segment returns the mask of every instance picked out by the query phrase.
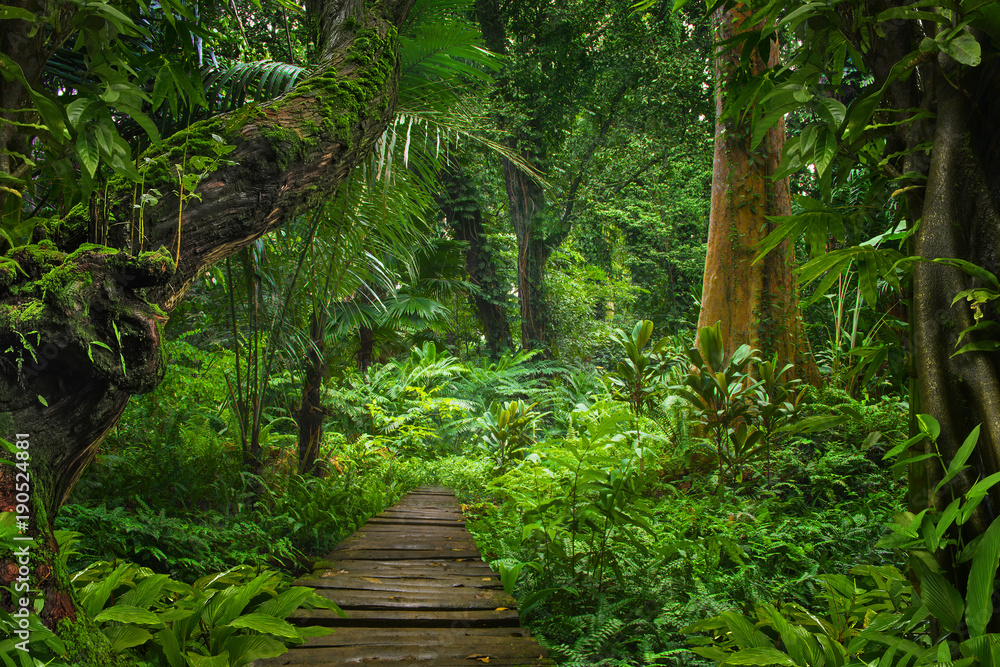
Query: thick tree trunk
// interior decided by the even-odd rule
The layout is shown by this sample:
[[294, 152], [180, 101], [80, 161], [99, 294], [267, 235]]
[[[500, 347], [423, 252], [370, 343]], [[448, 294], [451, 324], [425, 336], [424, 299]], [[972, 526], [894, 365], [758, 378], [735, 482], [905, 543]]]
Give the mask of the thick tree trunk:
[[[315, 74], [279, 100], [201, 122], [167, 140], [162, 148], [151, 151], [143, 188], [167, 193], [143, 212], [146, 234], [142, 249], [166, 248], [132, 257], [139, 248], [73, 247], [73, 225], [133, 221], [133, 184], [113, 180], [104, 203], [93, 208], [101, 219], [90, 220], [87, 212], [76, 209], [59, 229], [48, 232], [53, 239], [10, 253], [0, 266], [0, 435], [11, 440], [18, 434], [29, 435], [32, 519], [28, 534], [52, 546], [51, 519], [95, 454], [97, 446], [121, 414], [130, 394], [152, 390], [161, 378], [160, 325], [203, 270], [291, 218], [321, 203], [368, 153], [394, 114], [399, 71], [397, 30], [414, 0], [391, 0], [367, 5], [361, 0], [313, 2], [324, 45], [322, 63]], [[75, 615], [65, 596], [67, 579], [51, 575], [56, 563], [50, 555], [33, 561], [32, 585], [41, 587], [46, 598], [42, 618], [50, 624]], [[193, 197], [180, 191], [176, 174], [197, 156], [216, 161], [214, 134], [235, 148], [198, 185]], [[11, 466], [0, 466], [0, 510], [16, 507]], [[11, 558], [0, 558], [0, 585], [8, 586]], [[109, 238], [127, 244], [126, 225], [119, 225]], [[11, 610], [10, 594], [4, 589], [0, 603]]]
[[447, 220], [454, 238], [466, 242], [466, 269], [471, 281], [478, 288], [470, 297], [470, 302], [482, 325], [489, 355], [494, 359], [499, 358], [502, 353], [513, 348], [511, 332], [506, 313], [507, 289], [498, 278], [493, 251], [486, 238], [482, 210], [472, 192], [468, 176], [456, 159], [452, 158], [448, 167], [441, 173], [441, 184], [444, 191], [438, 198], [438, 203]]
[[[980, 478], [1000, 470], [1000, 384], [997, 353], [969, 352], [954, 356], [960, 331], [975, 324], [974, 309], [964, 300], [951, 304], [958, 292], [981, 284], [958, 268], [920, 261], [914, 268], [913, 286], [918, 385], [921, 411], [933, 415], [942, 426], [937, 448], [948, 462], [977, 423], [982, 425], [979, 442], [969, 462], [973, 467], [933, 498], [928, 495], [944, 472], [934, 458], [927, 461], [926, 483], [915, 489], [919, 505], [945, 507], [954, 495], [963, 493]], [[981, 76], [967, 75], [964, 82], [967, 90], [992, 91], [993, 99], [985, 101], [985, 107], [973, 108], [966, 93], [939, 79], [937, 117], [921, 223], [916, 236], [916, 254], [925, 259], [958, 258], [997, 273], [1000, 269], [1000, 193], [996, 163], [1000, 146], [990, 132], [987, 111], [997, 112], [1000, 77], [995, 66], [992, 72], [980, 72]], [[1000, 487], [992, 487], [989, 502], [982, 503], [973, 521], [966, 526], [969, 539], [982, 533], [1000, 512]], [[996, 310], [987, 315], [996, 318]]]
[[[698, 327], [712, 326], [720, 321], [727, 355], [744, 343], [761, 349], [766, 357], [777, 355], [779, 368], [788, 363], [795, 364], [794, 375], [814, 384], [818, 383], [818, 371], [803, 334], [796, 286], [793, 274], [794, 259], [792, 246], [786, 240], [760, 261], [754, 264], [754, 246], [772, 230], [767, 216], [790, 215], [790, 194], [787, 178], [775, 182], [771, 177], [780, 161], [785, 137], [783, 120], [770, 130], [759, 147], [752, 151], [749, 124], [722, 119], [724, 97], [728, 92], [729, 81], [737, 70], [740, 53], [728, 46], [718, 47], [715, 62], [715, 95], [717, 119], [708, 246]], [[728, 12], [718, 11], [714, 18], [715, 40], [720, 43], [738, 33], [749, 14], [736, 7]], [[777, 43], [771, 49], [771, 66], [778, 59]], [[762, 70], [765, 63], [757, 62], [757, 70]]]

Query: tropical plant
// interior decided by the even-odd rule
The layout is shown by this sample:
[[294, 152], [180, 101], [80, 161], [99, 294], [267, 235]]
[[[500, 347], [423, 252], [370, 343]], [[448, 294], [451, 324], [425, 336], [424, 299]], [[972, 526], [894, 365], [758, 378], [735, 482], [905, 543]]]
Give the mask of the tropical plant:
[[671, 341], [665, 337], [654, 343], [647, 353], [645, 349], [651, 339], [654, 326], [652, 321], [644, 320], [636, 323], [629, 335], [618, 329], [612, 336], [612, 340], [625, 350], [626, 358], [622, 361], [617, 362], [615, 369], [607, 374], [612, 386], [612, 395], [615, 400], [627, 403], [634, 416], [636, 431], [636, 446], [641, 449], [640, 419], [648, 406], [657, 400], [659, 391], [665, 389], [659, 381], [673, 360], [667, 355], [671, 348]]
[[698, 420], [711, 431], [719, 465], [719, 490], [725, 484], [727, 473], [742, 479], [742, 466], [763, 453], [765, 449], [761, 440], [763, 433], [752, 425], [757, 383], [751, 378], [751, 365], [760, 362], [757, 350], [752, 350], [749, 345], [741, 345], [727, 358], [720, 325], [702, 327], [698, 334], [698, 347], [689, 348], [688, 354], [692, 367], [683, 380], [683, 385], [674, 387], [674, 391], [690, 403]]
[[[1000, 559], [1000, 520], [995, 520], [977, 538], [966, 542], [947, 537], [952, 527], [968, 524], [991, 487], [1000, 482], [1000, 473], [977, 481], [967, 492], [955, 497], [946, 508], [924, 509], [919, 514], [899, 513], [890, 533], [880, 544], [902, 550], [908, 555], [909, 578], [893, 566], [857, 566], [850, 571], [854, 579], [838, 574], [821, 575], [830, 615], [820, 615], [797, 604], [759, 606], [753, 619], [732, 611], [688, 627], [685, 632], [711, 632], [711, 638], [693, 638], [693, 652], [722, 664], [840, 667], [855, 665], [953, 664], [995, 666], [1000, 658], [1000, 634], [992, 632], [996, 616], [993, 602]], [[920, 433], [885, 456], [904, 455], [896, 465], [902, 467], [928, 457], [940, 457], [937, 451], [910, 456], [907, 449], [928, 438], [933, 442], [941, 428], [932, 416], [920, 415]], [[969, 468], [966, 464], [979, 439], [979, 428], [970, 433], [935, 490], [949, 489], [949, 482]], [[966, 563], [964, 581], [954, 580], [957, 564]]]
[[585, 574], [600, 587], [607, 572], [612, 572], [620, 582], [623, 576], [620, 546], [624, 542], [641, 554], [648, 554], [648, 547], [637, 533], [654, 534], [648, 503], [641, 495], [642, 483], [637, 464], [642, 453], [622, 437], [621, 423], [629, 418], [627, 413], [600, 402], [588, 410], [575, 413], [573, 435], [550, 440], [538, 445], [521, 466], [494, 481], [491, 486], [504, 496], [510, 496], [523, 513], [522, 543], [530, 550], [541, 574], [550, 585], [531, 599], [536, 601], [574, 584]]
[[479, 420], [484, 427], [485, 433], [479, 447], [487, 453], [493, 461], [495, 474], [504, 474], [516, 460], [522, 459], [535, 441], [534, 434], [536, 422], [545, 415], [534, 410], [537, 403], [529, 405], [517, 400], [506, 403], [495, 403]]

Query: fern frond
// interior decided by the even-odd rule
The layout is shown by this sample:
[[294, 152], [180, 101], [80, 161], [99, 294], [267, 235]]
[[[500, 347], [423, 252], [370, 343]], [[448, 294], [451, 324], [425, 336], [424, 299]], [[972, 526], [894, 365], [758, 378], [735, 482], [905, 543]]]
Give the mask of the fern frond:
[[245, 105], [248, 101], [259, 102], [274, 99], [286, 93], [310, 72], [309, 68], [282, 62], [263, 60], [246, 63], [239, 63], [226, 67], [213, 66], [205, 69], [202, 74], [204, 88], [214, 108], [221, 112], [229, 111]]

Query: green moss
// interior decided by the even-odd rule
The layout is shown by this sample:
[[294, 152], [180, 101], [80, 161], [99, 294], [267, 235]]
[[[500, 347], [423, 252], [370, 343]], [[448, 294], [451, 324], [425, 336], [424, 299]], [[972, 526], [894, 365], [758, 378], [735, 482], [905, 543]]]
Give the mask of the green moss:
[[51, 241], [60, 249], [68, 250], [75, 247], [88, 237], [90, 226], [90, 219], [87, 207], [83, 204], [77, 204], [62, 218], [50, 218], [38, 224], [33, 233], [32, 238], [36, 243], [45, 240]]
[[261, 129], [261, 134], [270, 140], [271, 144], [278, 156], [279, 167], [283, 171], [292, 163], [303, 161], [310, 151], [319, 144], [319, 137], [314, 134], [302, 135], [294, 130], [273, 124], [263, 125]]
[[[82, 301], [78, 297], [79, 289], [85, 285], [91, 285], [93, 278], [89, 271], [81, 267], [74, 261], [66, 261], [52, 269], [35, 283], [36, 290], [40, 290], [42, 297], [51, 302], [67, 310], [71, 310]], [[71, 257], [75, 259], [80, 251], [76, 251]], [[87, 303], [83, 302], [85, 309]]]
[[136, 667], [133, 659], [120, 655], [115, 655], [106, 636], [102, 633], [93, 621], [82, 615], [77, 621], [65, 620], [59, 623], [56, 631], [66, 647], [67, 655], [71, 665], [78, 667]]
[[139, 269], [143, 269], [174, 272], [175, 266], [173, 257], [169, 250], [162, 246], [156, 250], [145, 251], [141, 253], [135, 258], [131, 258]]
[[7, 252], [7, 257], [19, 263], [22, 267], [43, 268], [60, 264], [65, 257], [65, 253], [59, 250], [55, 243], [48, 239], [44, 239], [35, 244], [16, 247]]
[[14, 283], [20, 274], [24, 275], [23, 271], [18, 263], [12, 259], [4, 257], [0, 259], [0, 287], [8, 287]]
[[[143, 176], [143, 188], [147, 191], [153, 188], [165, 193], [179, 188], [179, 175], [176, 167], [185, 163], [195, 156], [212, 158], [216, 156], [215, 148], [218, 144], [212, 135], [217, 135], [227, 142], [233, 136], [233, 129], [230, 118], [223, 116], [197, 122], [171, 136], [159, 147], [151, 147], [140, 159], [140, 171]], [[118, 192], [124, 186], [131, 190], [132, 184], [123, 180], [118, 183], [112, 183], [111, 189]]]
[[[346, 55], [345, 62], [357, 65], [356, 74], [348, 77], [343, 76], [336, 66], [329, 66], [299, 84], [292, 93], [274, 106], [275, 110], [280, 111], [303, 98], [307, 98], [319, 107], [320, 121], [317, 128], [315, 121], [306, 121], [302, 127], [308, 132], [319, 130], [319, 140], [345, 142], [348, 148], [353, 146], [353, 131], [358, 126], [360, 117], [370, 109], [373, 100], [380, 100], [383, 110], [388, 103], [383, 93], [387, 81], [392, 77], [396, 64], [395, 46], [397, 35], [393, 27], [384, 38], [374, 30], [368, 29], [359, 32]], [[309, 146], [301, 137], [285, 134], [278, 137], [298, 151], [307, 150]]]
[[5, 304], [0, 311], [0, 326], [6, 324], [10, 329], [19, 330], [23, 328], [27, 328], [41, 317], [44, 311], [44, 303], [39, 299], [30, 299], [20, 304], [16, 305]]

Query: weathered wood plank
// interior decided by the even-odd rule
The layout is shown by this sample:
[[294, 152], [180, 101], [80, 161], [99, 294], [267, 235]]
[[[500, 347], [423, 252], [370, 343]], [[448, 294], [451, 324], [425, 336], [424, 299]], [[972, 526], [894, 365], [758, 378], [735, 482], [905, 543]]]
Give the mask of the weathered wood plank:
[[493, 589], [501, 587], [500, 579], [493, 577], [469, 577], [457, 576], [416, 578], [418, 577], [375, 577], [344, 574], [335, 578], [307, 578], [296, 580], [293, 585], [307, 586], [318, 589], [354, 589], [376, 591], [387, 591], [430, 592], [439, 590], [443, 587], [479, 589]]
[[491, 610], [459, 610], [455, 611], [382, 609], [376, 610], [350, 610], [347, 619], [327, 610], [315, 609], [313, 610], [299, 610], [289, 617], [289, 621], [298, 625], [317, 625], [331, 627], [365, 626], [427, 628], [427, 627], [452, 628], [519, 627], [519, 619], [516, 609], [506, 609], [501, 611]]
[[422, 661], [437, 665], [445, 661], [465, 660], [467, 664], [495, 664], [499, 660], [519, 659], [522, 665], [525, 660], [542, 659], [543, 653], [538, 645], [519, 638], [473, 638], [451, 638], [448, 642], [440, 643], [416, 642], [412, 643], [384, 644], [379, 647], [378, 660], [372, 660], [371, 648], [367, 646], [321, 647], [307, 648], [289, 652], [286, 662], [278, 664], [317, 664], [330, 663], [340, 665], [380, 663], [384, 661]]
[[424, 537], [388, 535], [382, 536], [365, 535], [346, 539], [338, 544], [334, 550], [336, 552], [351, 550], [366, 549], [421, 550], [475, 550], [475, 544], [470, 537], [463, 539], [447, 539], [440, 537], [422, 536]]
[[344, 589], [316, 589], [319, 594], [334, 601], [344, 610], [355, 609], [385, 609], [472, 610], [476, 609], [491, 610], [499, 608], [511, 608], [516, 606], [516, 600], [502, 590], [465, 588], [447, 588], [441, 587], [429, 594], [416, 591], [386, 591], [374, 592], [370, 590]]
[[331, 568], [314, 573], [313, 577], [324, 578], [338, 576], [342, 574], [363, 574], [367, 576], [422, 576], [426, 575], [443, 576], [454, 574], [465, 576], [491, 576], [495, 574], [486, 563], [478, 559], [463, 559], [447, 560], [443, 559], [407, 561], [403, 560], [357, 560], [347, 558], [330, 561]]
[[454, 637], [509, 638], [530, 637], [528, 631], [518, 627], [482, 628], [391, 628], [369, 627], [347, 627], [333, 629], [329, 635], [311, 638], [306, 643], [305, 647], [337, 646], [377, 646], [401, 642], [408, 643], [427, 641], [436, 645], [449, 641]]
[[412, 560], [451, 558], [472, 560], [479, 557], [478, 551], [474, 549], [467, 549], [444, 547], [433, 549], [411, 550], [377, 549], [346, 549], [333, 552], [328, 558], [332, 556], [331, 560], [335, 560], [339, 557], [355, 560], [386, 560], [390, 558]]
[[[341, 667], [347, 665], [376, 665], [380, 667], [473, 667], [480, 665], [488, 664], [492, 667], [547, 667], [557, 664], [549, 659], [506, 658], [490, 659], [488, 662], [473, 658], [445, 659], [440, 658], [422, 659], [412, 656], [399, 660], [383, 660], [379, 658], [364, 658], [360, 661], [354, 662], [345, 662], [337, 658], [331, 660], [319, 655], [310, 658], [308, 662], [297, 661], [293, 656], [297, 651], [291, 651], [283, 656], [265, 661], [259, 661], [260, 665], [269, 667], [283, 665], [300, 665], [305, 664], [311, 667]], [[310, 649], [299, 649], [305, 651]]]
[[544, 649], [520, 627], [515, 600], [504, 591], [499, 578], [482, 559], [466, 528], [461, 508], [451, 491], [440, 487], [424, 487], [408, 494], [400, 503], [370, 520], [353, 535], [345, 539], [321, 562], [311, 576], [301, 578], [294, 583], [309, 586], [336, 603], [348, 614], [345, 618], [326, 610], [298, 610], [288, 620], [303, 625], [320, 625], [336, 629], [332, 634], [312, 639], [283, 656], [255, 663], [260, 667], [295, 665], [314, 667], [361, 665], [451, 667], [487, 664], [508, 667], [550, 666], [556, 663], [546, 658]]

